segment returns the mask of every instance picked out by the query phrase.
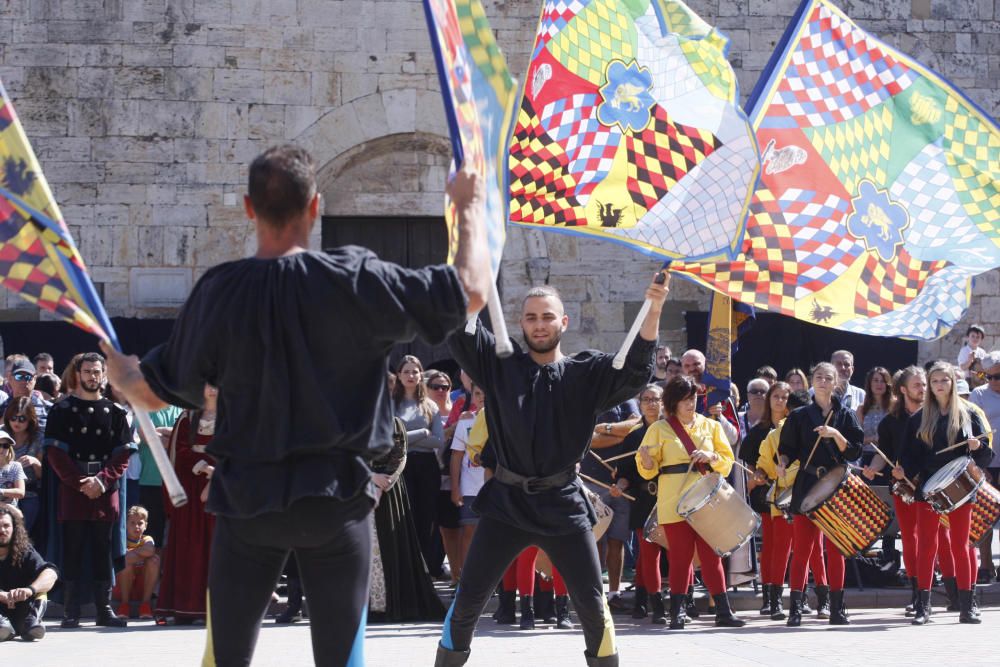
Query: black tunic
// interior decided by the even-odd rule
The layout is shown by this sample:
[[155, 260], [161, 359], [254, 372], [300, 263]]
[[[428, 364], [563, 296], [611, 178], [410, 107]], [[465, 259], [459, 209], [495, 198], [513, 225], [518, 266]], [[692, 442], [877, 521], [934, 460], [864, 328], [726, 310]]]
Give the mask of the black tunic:
[[[655, 480], [651, 482], [643, 478], [639, 474], [635, 458], [631, 456], [612, 463], [617, 467], [617, 477], [629, 480], [629, 485], [626, 492], [635, 497], [635, 501], [629, 504], [629, 527], [632, 531], [643, 528], [649, 515], [656, 504], [656, 495], [649, 492], [649, 488], [652, 483], [655, 490]], [[635, 452], [639, 447], [649, 427], [644, 419], [639, 427], [630, 432], [621, 444], [623, 452]]]
[[932, 475], [954, 459], [970, 456], [980, 468], [988, 467], [993, 455], [985, 440], [975, 452], [969, 452], [968, 447], [960, 447], [941, 453], [942, 450], [954, 444], [985, 433], [987, 429], [976, 411], [970, 411], [970, 429], [961, 429], [953, 442], [949, 442], [947, 434], [948, 422], [947, 414], [940, 416], [937, 422], [933, 442], [929, 445], [917, 436], [923, 411], [918, 411], [908, 419], [904, 438], [905, 444], [901, 457], [901, 463], [908, 478], [914, 481], [918, 488], [917, 499], [924, 500], [922, 488]]
[[894, 412], [887, 414], [879, 423], [877, 428], [878, 442], [879, 449], [889, 457], [892, 461], [897, 463], [901, 460], [903, 449], [906, 443], [905, 435], [910, 416], [904, 410], [901, 414]]
[[429, 343], [439, 343], [466, 318], [466, 299], [454, 268], [443, 265], [411, 270], [381, 260], [365, 248], [347, 246], [325, 253], [307, 252], [271, 259], [249, 258], [216, 266], [200, 279], [179, 315], [168, 342], [152, 350], [142, 362], [142, 371], [154, 392], [165, 401], [188, 408], [201, 406], [204, 382], [220, 388], [215, 438], [206, 450], [218, 461], [208, 503], [208, 510], [235, 518], [283, 510], [300, 498], [314, 496], [352, 497], [368, 486], [369, 471], [364, 461], [387, 450], [391, 438], [391, 411], [386, 389], [386, 356], [394, 344], [420, 336]]
[[[655, 342], [636, 337], [622, 370], [613, 370], [611, 355], [591, 350], [564, 357], [555, 363], [538, 365], [516, 343], [513, 355], [505, 359], [496, 358], [494, 336], [479, 323], [474, 334], [455, 332], [448, 341], [454, 358], [476, 383], [484, 387], [486, 395], [486, 417], [492, 455], [500, 466], [525, 477], [546, 477], [569, 470], [586, 455], [598, 414], [636, 395], [648, 381]], [[560, 488], [529, 495], [522, 489], [490, 479], [479, 493], [474, 508], [480, 514], [538, 534], [563, 535], [589, 530], [597, 519], [577, 479]]]
[[861, 456], [863, 443], [863, 433], [855, 411], [843, 406], [838, 397], [834, 396], [832, 400], [832, 411], [828, 425], [840, 432], [847, 441], [847, 449], [841, 453], [833, 438], [824, 438], [820, 440], [809, 463], [809, 469], [804, 467], [817, 439], [814, 429], [826, 422], [821, 409], [815, 402], [791, 411], [781, 431], [778, 454], [787, 458], [789, 465], [796, 460], [801, 464], [794, 483], [790, 510], [794, 513], [801, 513], [799, 508], [803, 499], [820, 477], [815, 473], [817, 468], [829, 468], [855, 460]]
[[738, 456], [744, 462], [752, 469], [756, 468], [760, 453], [760, 447], [763, 441], [773, 428], [769, 423], [758, 422], [748, 431], [739, 447]]

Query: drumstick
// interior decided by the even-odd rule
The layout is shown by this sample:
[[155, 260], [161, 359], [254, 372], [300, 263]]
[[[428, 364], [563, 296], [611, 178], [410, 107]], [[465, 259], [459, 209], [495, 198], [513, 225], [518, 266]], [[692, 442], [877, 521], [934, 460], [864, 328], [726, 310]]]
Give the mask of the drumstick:
[[[819, 443], [823, 437], [822, 435], [818, 435], [816, 439], [809, 456], [803, 466], [803, 469], [808, 468], [809, 465]], [[834, 411], [832, 406], [827, 416], [824, 426], [828, 426], [829, 422], [832, 417]]]
[[[964, 441], [960, 442], [934, 453], [935, 455], [940, 454], [968, 445], [967, 439]], [[979, 439], [986, 438], [996, 433], [996, 430], [973, 437], [969, 439]]]
[[[584, 474], [578, 473], [579, 477], [593, 484], [610, 490], [612, 488], [611, 485], [606, 484]], [[623, 491], [622, 490], [621, 495], [631, 501], [636, 501], [635, 497], [631, 496]]]
[[[873, 444], [874, 451], [890, 466], [895, 468], [897, 464], [893, 463], [889, 458], [878, 446]], [[903, 480], [904, 480], [914, 488], [917, 486], [904, 474]], [[881, 472], [876, 474], [882, 474]]]
[[638, 449], [631, 452], [613, 456], [606, 459], [601, 459], [602, 463], [607, 463], [634, 456], [640, 450]]
[[593, 450], [589, 450], [589, 454], [593, 456], [608, 470], [613, 474], [617, 472], [615, 468], [611, 466], [595, 452]]

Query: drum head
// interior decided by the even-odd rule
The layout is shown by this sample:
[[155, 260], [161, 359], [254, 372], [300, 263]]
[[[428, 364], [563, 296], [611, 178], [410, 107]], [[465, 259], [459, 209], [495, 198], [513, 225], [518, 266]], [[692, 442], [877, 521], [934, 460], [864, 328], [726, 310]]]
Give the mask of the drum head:
[[821, 505], [834, 494], [846, 478], [849, 472], [846, 466], [839, 465], [832, 468], [811, 487], [801, 503], [801, 512], [807, 513], [815, 509]]
[[698, 479], [681, 497], [678, 503], [677, 512], [680, 516], [684, 517], [700, 509], [709, 502], [724, 480], [719, 473], [713, 472]]
[[956, 479], [961, 472], [966, 469], [971, 461], [971, 457], [958, 457], [946, 464], [930, 477], [925, 484], [923, 490], [924, 495], [935, 493], [939, 491]]

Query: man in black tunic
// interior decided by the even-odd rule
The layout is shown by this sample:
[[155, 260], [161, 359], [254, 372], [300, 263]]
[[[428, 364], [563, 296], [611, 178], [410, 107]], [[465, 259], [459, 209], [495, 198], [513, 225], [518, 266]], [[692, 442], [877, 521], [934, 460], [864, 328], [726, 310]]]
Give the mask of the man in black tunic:
[[314, 660], [321, 665], [362, 665], [371, 546], [367, 519], [375, 498], [368, 461], [390, 449], [392, 426], [390, 405], [386, 390], [387, 355], [395, 343], [419, 337], [437, 344], [483, 306], [491, 279], [483, 225], [482, 180], [470, 170], [459, 173], [448, 189], [457, 207], [459, 242], [454, 265], [410, 270], [382, 261], [364, 248], [348, 246], [325, 253], [307, 251], [309, 234], [321, 210], [312, 159], [303, 149], [283, 145], [266, 151], [250, 165], [246, 212], [256, 223], [258, 250], [256, 256], [214, 267], [199, 281], [180, 313], [169, 340], [139, 361], [109, 351], [112, 382], [140, 409], [157, 409], [167, 402], [189, 408], [200, 406], [205, 382], [220, 388], [215, 437], [206, 450], [217, 460], [206, 508], [218, 516], [212, 547], [208, 587], [209, 623], [205, 665], [249, 665], [260, 624], [289, 551], [295, 551], [310, 609]]
[[587, 664], [591, 667], [610, 667], [619, 664], [612, 618], [605, 600], [598, 555], [591, 528], [597, 519], [577, 476], [576, 467], [587, 452], [598, 414], [637, 395], [650, 377], [660, 315], [668, 285], [652, 283], [645, 293], [652, 305], [620, 371], [612, 368], [612, 355], [590, 350], [564, 357], [559, 341], [569, 322], [558, 294], [551, 286], [529, 290], [522, 307], [521, 324], [528, 353], [516, 348], [511, 358], [497, 359], [494, 336], [479, 324], [474, 333], [456, 332], [449, 341], [454, 358], [476, 383], [486, 389], [486, 411], [491, 450], [496, 461], [495, 474], [482, 488], [473, 507], [481, 517], [470, 548], [455, 600], [445, 620], [436, 663], [438, 667], [462, 666], [468, 659], [475, 624], [508, 564], [527, 546], [536, 545], [543, 549], [563, 576], [584, 630]]

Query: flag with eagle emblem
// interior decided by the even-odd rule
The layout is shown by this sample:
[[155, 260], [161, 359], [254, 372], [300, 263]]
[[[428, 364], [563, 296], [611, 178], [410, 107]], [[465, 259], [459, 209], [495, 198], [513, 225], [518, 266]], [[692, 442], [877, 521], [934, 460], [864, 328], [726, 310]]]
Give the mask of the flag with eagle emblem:
[[38, 162], [5, 89], [0, 82], [0, 284], [43, 309], [54, 313], [62, 319], [117, 346], [115, 332], [99, 299], [83, 262], [63, 219]]

